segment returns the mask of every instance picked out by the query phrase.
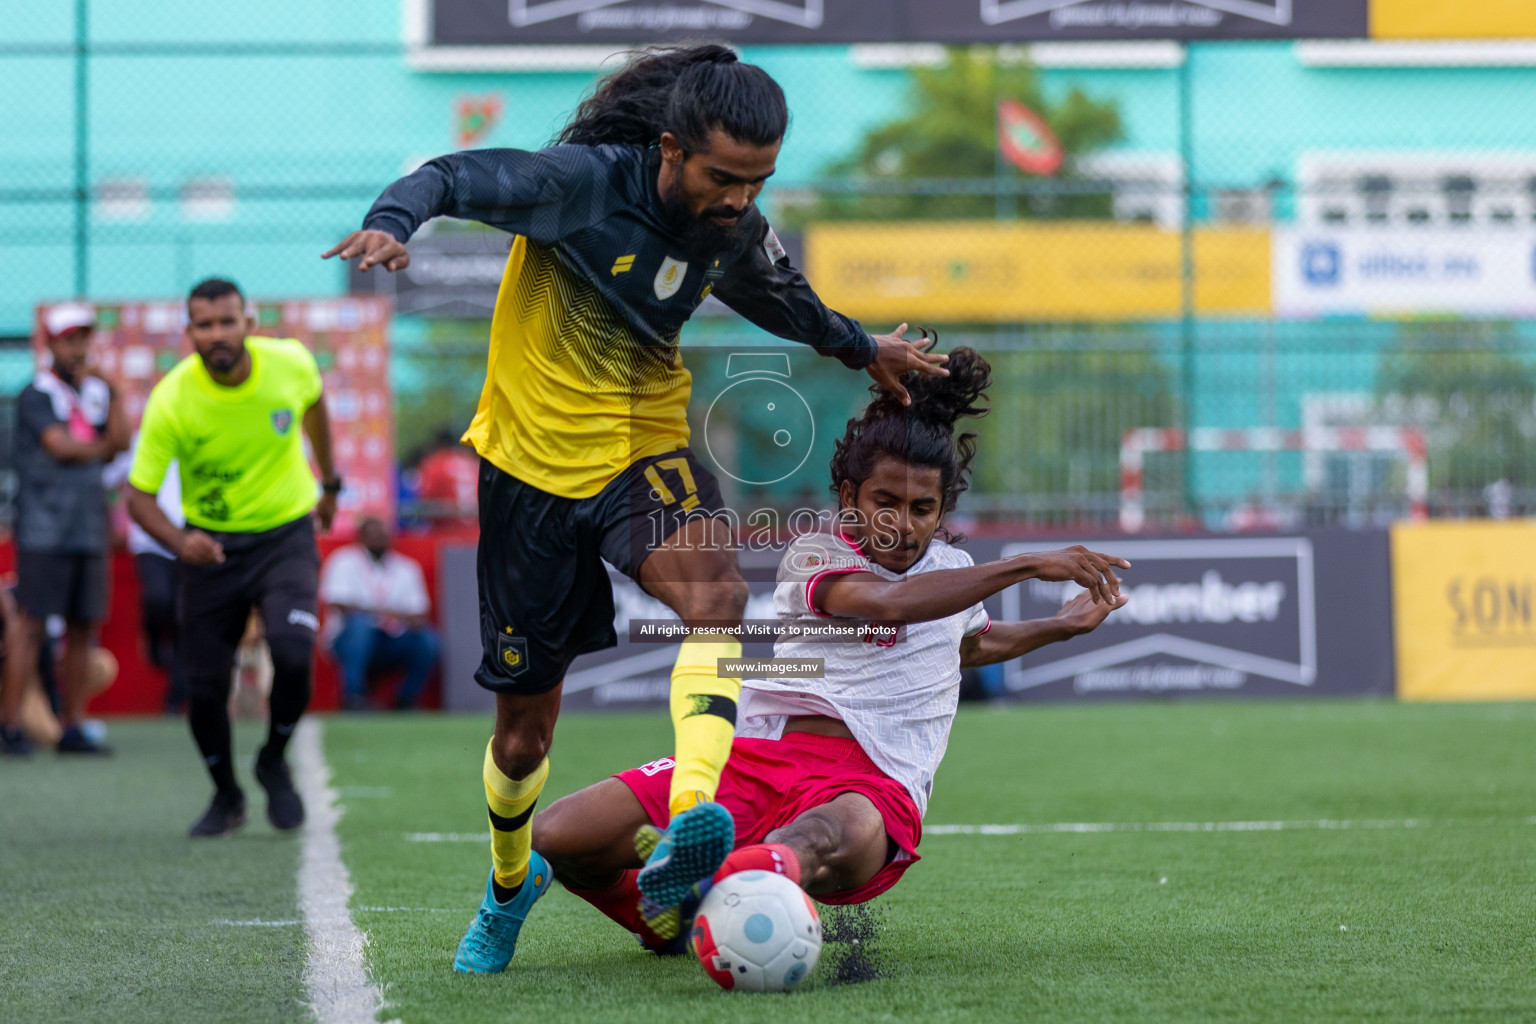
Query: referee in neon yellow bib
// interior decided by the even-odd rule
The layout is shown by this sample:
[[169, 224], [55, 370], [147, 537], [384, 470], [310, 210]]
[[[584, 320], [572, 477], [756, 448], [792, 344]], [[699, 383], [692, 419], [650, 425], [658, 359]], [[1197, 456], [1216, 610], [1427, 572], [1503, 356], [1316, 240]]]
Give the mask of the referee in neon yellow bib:
[[[312, 354], [297, 340], [247, 336], [254, 325], [237, 285], [211, 278], [191, 290], [186, 333], [195, 350], [156, 384], [147, 403], [129, 481], [127, 507], [134, 520], [178, 558], [178, 651], [189, 685], [189, 726], [216, 789], [211, 804], [189, 831], [194, 838], [228, 834], [245, 823], [245, 796], [235, 777], [227, 702], [236, 652], [252, 607], [261, 613], [273, 665], [269, 735], [255, 762], [254, 776], [268, 795], [268, 819], [283, 832], [301, 826], [305, 813], [285, 760], [286, 746], [310, 698], [319, 565], [314, 522], [328, 530], [342, 485], [333, 468], [330, 429], [319, 368]], [[186, 528], [173, 526], [155, 501], [172, 459], [178, 462]], [[304, 451], [301, 432], [308, 437], [322, 479], [318, 487]]]

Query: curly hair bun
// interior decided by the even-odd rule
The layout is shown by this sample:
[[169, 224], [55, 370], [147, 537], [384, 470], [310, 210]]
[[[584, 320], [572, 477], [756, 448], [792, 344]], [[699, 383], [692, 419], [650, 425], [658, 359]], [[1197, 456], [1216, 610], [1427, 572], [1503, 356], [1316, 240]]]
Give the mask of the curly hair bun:
[[870, 389], [875, 398], [866, 411], [865, 419], [875, 416], [913, 415], [925, 422], [952, 429], [961, 418], [985, 416], [990, 409], [984, 395], [992, 383], [990, 363], [971, 347], [959, 347], [949, 353], [949, 361], [944, 364], [949, 376], [931, 376], [908, 370], [901, 379], [912, 400], [910, 407], [903, 406], [898, 398], [875, 385]]

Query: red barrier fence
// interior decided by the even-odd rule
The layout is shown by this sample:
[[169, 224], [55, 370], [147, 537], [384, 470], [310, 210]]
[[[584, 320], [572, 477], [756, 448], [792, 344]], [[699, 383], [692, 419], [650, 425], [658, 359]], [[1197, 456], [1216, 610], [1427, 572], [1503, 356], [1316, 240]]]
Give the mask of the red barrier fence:
[[[92, 701], [88, 710], [94, 715], [155, 714], [162, 712], [167, 683], [163, 675], [148, 662], [140, 617], [139, 586], [133, 557], [124, 550], [112, 553], [108, 618], [101, 629], [101, 644], [117, 658], [120, 670], [116, 682]], [[425, 536], [399, 535], [394, 549], [422, 564], [436, 624], [440, 611], [438, 588], [438, 553], [443, 544], [473, 542], [473, 535], [454, 533]], [[340, 706], [340, 681], [336, 666], [328, 652], [317, 649], [312, 710], [334, 710]], [[14, 572], [15, 554], [11, 540], [0, 543], [0, 571]], [[322, 560], [337, 548], [351, 542], [351, 537], [322, 536], [319, 543]], [[440, 707], [440, 682], [434, 677], [423, 694], [422, 707]]]

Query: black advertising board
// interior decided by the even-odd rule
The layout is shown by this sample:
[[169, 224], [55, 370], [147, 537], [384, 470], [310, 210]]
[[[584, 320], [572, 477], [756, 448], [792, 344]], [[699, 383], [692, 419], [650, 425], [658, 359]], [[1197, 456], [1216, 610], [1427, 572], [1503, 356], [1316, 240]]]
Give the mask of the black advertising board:
[[402, 271], [388, 272], [379, 267], [360, 272], [357, 261], [347, 262], [348, 292], [353, 295], [383, 295], [393, 299], [395, 313], [490, 320], [508, 257], [512, 236], [498, 232], [462, 231], [432, 231], [420, 233], [409, 242], [410, 265]]
[[1367, 0], [907, 0], [906, 39], [913, 41], [966, 43], [1074, 40], [1364, 38], [1367, 34]]
[[850, 43], [898, 39], [900, 3], [889, 0], [433, 0], [432, 41], [435, 45], [630, 44], [641, 41], [691, 39], [716, 39], [736, 43]]
[[[1022, 700], [1060, 700], [1198, 697], [1299, 697], [1354, 694], [1389, 697], [1394, 693], [1389, 546], [1386, 530], [1339, 530], [1279, 536], [1109, 537], [1082, 541], [1094, 549], [1126, 557], [1134, 565], [1123, 577], [1132, 601], [1093, 633], [1048, 646], [1003, 666], [1006, 696]], [[619, 573], [612, 571], [619, 647], [578, 658], [567, 677], [562, 706], [573, 710], [665, 705], [676, 644], [631, 641], [630, 621], [669, 618], [664, 607]], [[445, 690], [445, 703], [454, 710], [489, 709], [491, 697], [468, 680], [480, 655], [475, 615], [451, 615], [445, 602], [448, 659]], [[999, 622], [1050, 617], [1075, 587], [1030, 580], [987, 601], [988, 610]], [[748, 620], [771, 620], [776, 551], [743, 552], [739, 558], [750, 587]], [[1069, 540], [979, 538], [963, 545], [976, 561], [1066, 545]], [[461, 559], [444, 558], [441, 592], [462, 591], [465, 612], [474, 608], [474, 550], [466, 548]], [[748, 643], [743, 653], [755, 657], [771, 656], [771, 644]]]
[[431, 0], [430, 45], [447, 47], [552, 44], [624, 45], [653, 41], [708, 38], [739, 44], [924, 42], [962, 43], [1100, 39], [1225, 39], [1364, 38], [1367, 34], [1367, 0]]
[[[1011, 696], [1027, 699], [1200, 695], [1304, 696], [1318, 694], [1393, 694], [1389, 548], [1385, 530], [1334, 530], [1284, 536], [1211, 536], [1152, 539], [1116, 537], [1081, 542], [1091, 548], [1124, 557], [1134, 564], [1122, 580], [1131, 600], [1093, 633], [1044, 648], [1005, 666], [1004, 685]], [[1076, 587], [1031, 580], [1002, 594], [999, 610], [1006, 621], [1049, 616]], [[1000, 544], [996, 556], [1062, 546], [1061, 542], [1020, 541]], [[972, 549], [973, 558], [988, 557], [995, 552]]]

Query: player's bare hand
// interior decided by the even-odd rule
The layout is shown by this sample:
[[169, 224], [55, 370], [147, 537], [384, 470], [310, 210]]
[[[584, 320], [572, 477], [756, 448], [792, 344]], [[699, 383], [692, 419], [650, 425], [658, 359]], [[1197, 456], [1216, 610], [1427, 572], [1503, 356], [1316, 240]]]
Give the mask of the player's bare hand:
[[936, 341], [936, 335], [932, 336], [924, 329], [922, 337], [916, 341], [908, 341], [903, 338], [909, 324], [903, 323], [890, 334], [873, 336], [877, 344], [877, 353], [873, 362], [865, 369], [882, 389], [893, 394], [905, 405], [911, 405], [911, 396], [899, 380], [904, 373], [913, 370], [928, 376], [949, 376], [943, 365], [948, 359], [948, 355], [924, 351]]
[[1129, 595], [1119, 594], [1112, 603], [1102, 603], [1094, 600], [1089, 593], [1085, 592], [1076, 595], [1064, 604], [1055, 617], [1075, 635], [1090, 632], [1103, 622], [1111, 612], [1125, 605], [1129, 599]]
[[225, 561], [225, 555], [221, 545], [205, 532], [198, 530], [193, 530], [186, 533], [179, 555], [180, 560], [189, 565], [202, 566], [221, 564]]
[[314, 510], [321, 532], [328, 532], [331, 528], [337, 509], [337, 494], [328, 492], [323, 494], [318, 501]]
[[410, 264], [409, 255], [405, 245], [386, 232], [378, 230], [361, 230], [352, 233], [340, 243], [322, 255], [323, 260], [339, 255], [343, 261], [359, 258], [358, 269], [365, 272], [377, 264], [392, 272], [404, 269]]
[[1037, 552], [1019, 556], [1026, 561], [1032, 577], [1047, 581], [1073, 582], [1084, 588], [1096, 603], [1114, 606], [1120, 597], [1120, 580], [1114, 568], [1128, 569], [1132, 564], [1121, 558], [1090, 551], [1080, 544], [1067, 548], [1050, 552]]

